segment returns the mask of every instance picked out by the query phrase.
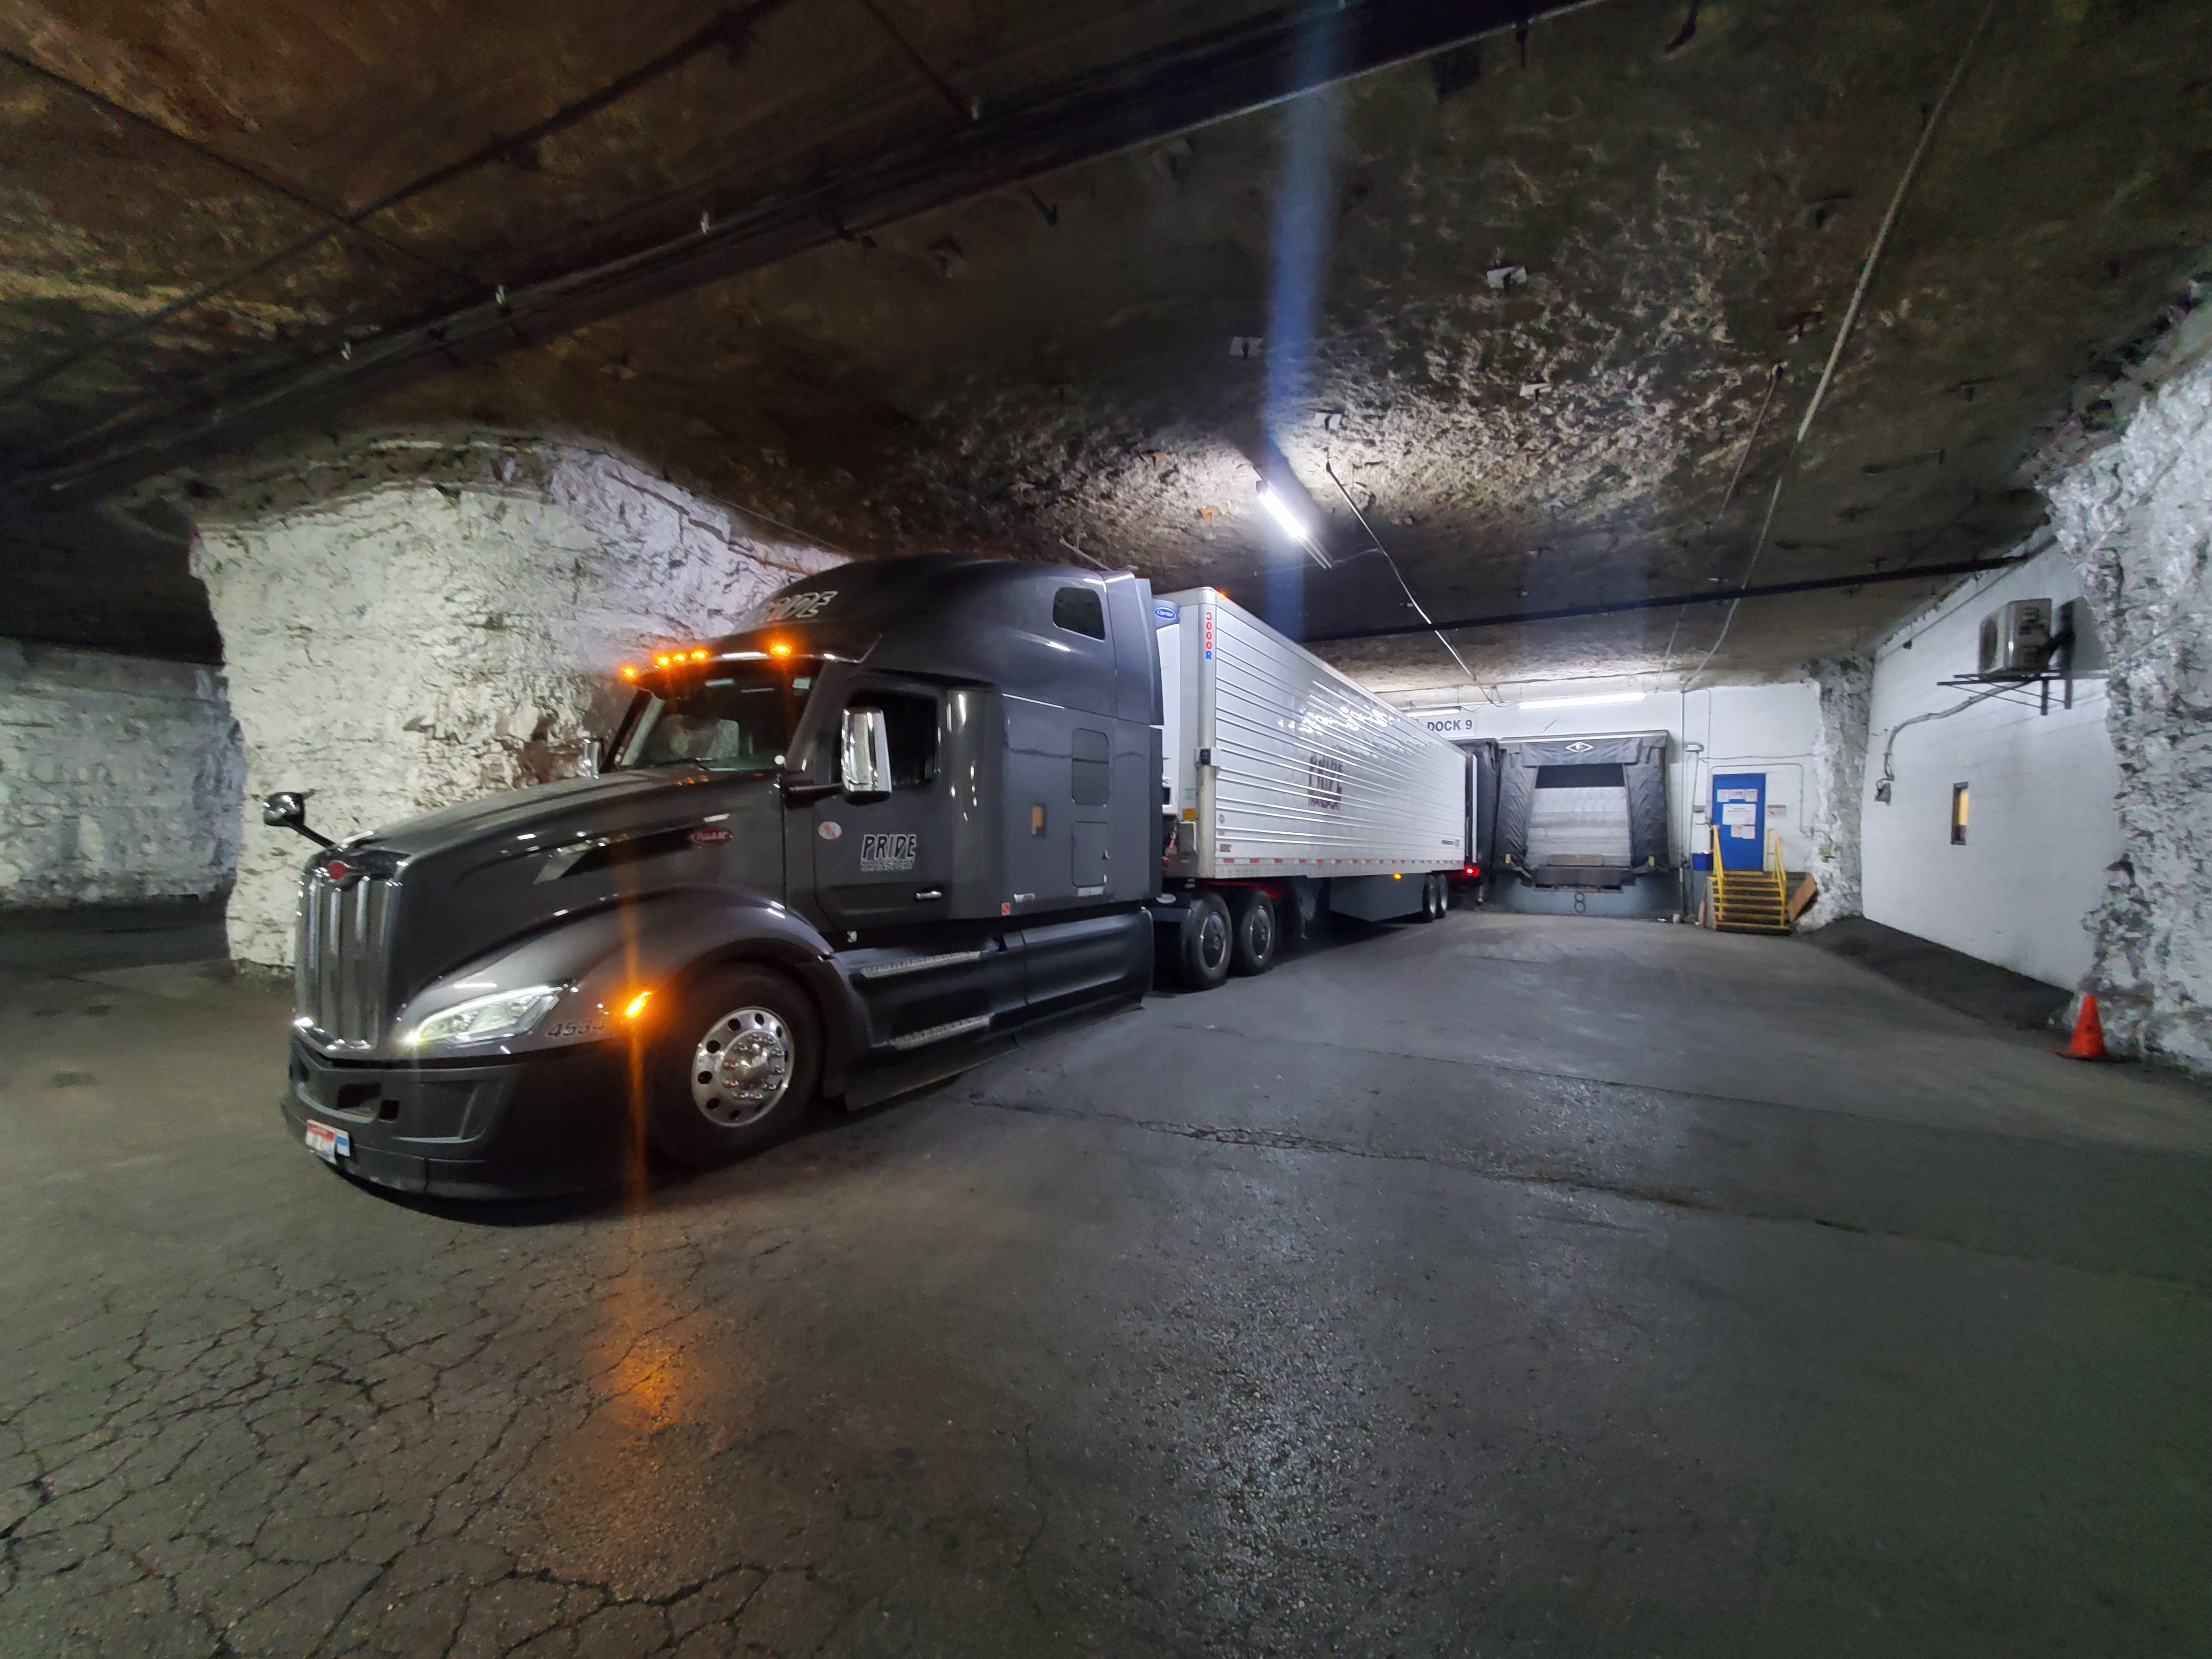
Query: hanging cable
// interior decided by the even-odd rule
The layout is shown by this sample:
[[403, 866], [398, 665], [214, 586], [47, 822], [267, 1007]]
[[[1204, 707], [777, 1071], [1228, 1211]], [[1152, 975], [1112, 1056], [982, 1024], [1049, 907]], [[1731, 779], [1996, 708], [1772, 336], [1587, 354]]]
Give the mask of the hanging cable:
[[1948, 708], [1924, 713], [1907, 719], [1891, 729], [1884, 750], [1881, 777], [1877, 781], [1875, 799], [1881, 804], [1888, 804], [1894, 779], [1893, 761], [1895, 742], [1904, 730], [1922, 722], [1948, 718], [2013, 688], [2012, 683], [2005, 681], [1978, 693]]
[[1413, 611], [1424, 623], [1430, 624], [1436, 637], [1472, 684], [1476, 679], [1472, 671], [1441, 629], [1435, 629], [1431, 617], [1415, 597], [1394, 558], [1375, 534], [1345, 483], [1334, 471], [1332, 465], [1325, 459], [1324, 470], [1340, 491], [1374, 550], [1384, 559]]
[[[1717, 531], [1733, 500], [1775, 396], [1784, 363], [1778, 359], [1771, 368], [1768, 386], [1710, 529]], [[1662, 659], [1662, 670], [1671, 669], [1671, 659], [1686, 611], [1678, 612]]]
[[[1748, 586], [1765, 544], [1780, 496], [1795, 459], [1829, 391], [1882, 255], [1929, 146], [2002, 0], [1989, 0], [1966, 40], [1949, 76], [1925, 121], [1922, 133], [1908, 159], [1868, 253], [1827, 360], [1784, 459], [1740, 586]], [[1685, 686], [1693, 685], [1728, 637], [1738, 605], [1731, 602], [1720, 632]]]

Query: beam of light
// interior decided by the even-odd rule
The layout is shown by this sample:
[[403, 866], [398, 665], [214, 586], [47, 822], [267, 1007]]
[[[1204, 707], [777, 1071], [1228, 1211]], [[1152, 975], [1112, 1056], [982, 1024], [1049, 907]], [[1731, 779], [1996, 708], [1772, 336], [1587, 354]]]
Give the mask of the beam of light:
[[[1336, 217], [1335, 185], [1343, 118], [1343, 94], [1325, 85], [1281, 106], [1279, 168], [1273, 206], [1263, 423], [1271, 454], [1287, 459], [1284, 440], [1304, 425], [1316, 333], [1322, 325], [1323, 299]], [[1270, 566], [1266, 574], [1262, 611], [1271, 623], [1296, 635], [1304, 612], [1305, 570], [1304, 559]], [[1322, 26], [1318, 7], [1296, 49], [1301, 81], [1326, 82], [1331, 69], [1331, 32]], [[1285, 532], [1325, 567], [1329, 562], [1309, 528], [1284, 525]], [[1269, 511], [1281, 523], [1279, 504]]]
[[1524, 700], [1516, 705], [1522, 710], [1589, 707], [1622, 704], [1641, 701], [1645, 694], [1639, 692], [1622, 693]]
[[1273, 520], [1291, 539], [1303, 544], [1310, 539], [1310, 530], [1271, 485], [1263, 483], [1259, 489], [1257, 498], [1261, 505]]

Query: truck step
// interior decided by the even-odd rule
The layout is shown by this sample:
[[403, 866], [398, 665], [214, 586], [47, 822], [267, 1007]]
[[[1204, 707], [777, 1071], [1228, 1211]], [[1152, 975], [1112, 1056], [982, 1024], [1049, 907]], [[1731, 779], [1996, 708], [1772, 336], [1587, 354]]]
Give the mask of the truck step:
[[986, 1013], [939, 1024], [893, 1037], [890, 1043], [893, 1048], [904, 1052], [988, 1030], [992, 1022], [992, 1015]]
[[858, 969], [858, 976], [864, 980], [875, 981], [980, 960], [984, 952], [979, 948], [871, 963]]

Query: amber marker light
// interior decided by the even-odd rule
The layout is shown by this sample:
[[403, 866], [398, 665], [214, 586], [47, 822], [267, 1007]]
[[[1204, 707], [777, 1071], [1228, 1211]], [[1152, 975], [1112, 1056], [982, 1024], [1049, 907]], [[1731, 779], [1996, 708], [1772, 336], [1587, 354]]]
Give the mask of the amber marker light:
[[623, 1016], [627, 1019], [635, 1021], [645, 1007], [652, 994], [647, 990], [638, 993], [625, 1007]]
[[635, 681], [638, 675], [638, 671], [634, 665], [623, 665], [620, 670], [621, 677], [627, 681]]
[[708, 659], [708, 653], [703, 649], [695, 649], [690, 653], [691, 660], [703, 662]]
[[769, 648], [771, 653], [777, 657], [787, 657], [791, 653], [792, 647], [787, 642], [779, 641], [771, 642]]

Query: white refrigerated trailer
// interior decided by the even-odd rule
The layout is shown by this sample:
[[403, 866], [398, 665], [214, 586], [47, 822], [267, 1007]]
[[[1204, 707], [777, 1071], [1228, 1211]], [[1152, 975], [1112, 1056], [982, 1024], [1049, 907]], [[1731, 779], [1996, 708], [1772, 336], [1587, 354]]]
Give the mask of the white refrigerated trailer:
[[1229, 971], [1265, 972], [1285, 936], [1296, 936], [1323, 908], [1369, 921], [1440, 918], [1449, 903], [1448, 878], [1468, 860], [1468, 757], [1455, 745], [1430, 733], [1212, 588], [1157, 596], [1152, 603], [1161, 667], [1164, 774], [1163, 950], [1182, 982], [1195, 989], [1218, 984]]

